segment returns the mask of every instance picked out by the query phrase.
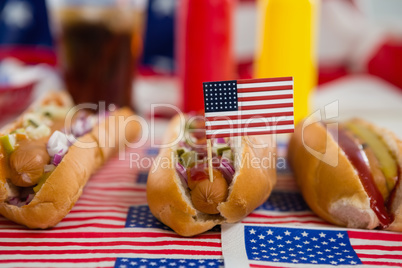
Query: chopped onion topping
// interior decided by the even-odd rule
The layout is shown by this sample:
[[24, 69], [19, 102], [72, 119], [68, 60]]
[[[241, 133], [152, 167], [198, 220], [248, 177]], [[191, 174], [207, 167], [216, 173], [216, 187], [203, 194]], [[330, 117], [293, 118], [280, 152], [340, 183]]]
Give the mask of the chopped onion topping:
[[76, 137], [80, 137], [91, 131], [93, 127], [97, 122], [97, 118], [93, 116], [80, 116], [80, 117], [76, 119], [72, 126], [71, 133]]
[[9, 204], [17, 206], [18, 205], [20, 201], [19, 197], [12, 197], [8, 199], [8, 202]]
[[187, 175], [186, 170], [184, 166], [177, 162], [176, 166], [176, 170], [179, 175], [180, 178], [183, 184], [186, 185], [188, 184], [187, 177]]
[[221, 137], [216, 139], [216, 143], [221, 144], [225, 144], [226, 142], [224, 138]]
[[66, 152], [67, 152], [69, 147], [68, 144], [69, 142], [67, 137], [66, 134], [56, 130], [52, 135], [49, 140], [47, 146], [47, 150], [50, 156], [53, 157], [57, 154], [64, 156]]
[[20, 207], [26, 205], [27, 205], [31, 202], [35, 195], [36, 194], [29, 194], [25, 197], [21, 197], [19, 196], [9, 198], [8, 201], [9, 204], [12, 205]]
[[45, 165], [44, 170], [45, 174], [46, 173], [53, 171], [56, 167], [55, 165], [51, 164], [47, 165]]
[[64, 155], [59, 154], [55, 154], [52, 161], [53, 165], [58, 166], [62, 160], [63, 156]]
[[223, 175], [229, 185], [232, 182], [234, 174], [235, 174], [235, 170], [234, 168], [228, 159], [222, 158], [220, 167], [219, 168], [219, 169]]
[[180, 141], [179, 143], [179, 147], [181, 148], [185, 148], [190, 149], [191, 147], [188, 143], [184, 141]]
[[84, 114], [80, 114], [78, 118], [74, 123], [71, 130], [72, 134], [67, 135], [64, 133], [56, 130], [51, 136], [48, 142], [47, 146], [47, 150], [52, 159], [51, 163], [56, 166], [60, 163], [70, 147], [76, 139], [76, 137], [82, 136], [90, 131], [97, 122], [97, 118], [94, 116], [85, 116]]
[[32, 200], [34, 198], [35, 194], [29, 194], [25, 202], [25, 205], [29, 204]]

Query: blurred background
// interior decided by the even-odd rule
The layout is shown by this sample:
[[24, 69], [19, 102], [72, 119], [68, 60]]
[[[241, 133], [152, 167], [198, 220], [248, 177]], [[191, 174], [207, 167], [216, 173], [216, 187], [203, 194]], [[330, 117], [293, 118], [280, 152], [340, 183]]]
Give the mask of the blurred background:
[[0, 126], [22, 112], [34, 99], [51, 90], [68, 90], [77, 103], [103, 101], [121, 106], [129, 105], [143, 117], [164, 122], [179, 110], [187, 112], [203, 109], [202, 81], [211, 81], [262, 77], [295, 76], [295, 115], [298, 120], [335, 102], [339, 119], [355, 116], [363, 117], [393, 130], [402, 137], [402, 61], [402, 0], [151, 0], [0, 0]]

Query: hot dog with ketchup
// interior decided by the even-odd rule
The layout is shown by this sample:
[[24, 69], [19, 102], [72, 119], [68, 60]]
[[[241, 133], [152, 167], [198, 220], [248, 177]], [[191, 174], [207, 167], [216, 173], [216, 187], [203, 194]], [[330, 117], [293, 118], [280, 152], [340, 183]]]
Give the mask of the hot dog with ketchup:
[[[331, 223], [347, 227], [372, 229], [377, 228], [398, 231], [402, 231], [401, 191], [402, 143], [394, 134], [387, 130], [380, 128], [361, 119], [354, 119], [338, 124], [326, 124], [322, 122], [318, 122], [305, 127], [303, 132], [303, 122], [299, 123], [289, 143], [288, 157], [303, 195], [310, 208], [320, 216]], [[315, 156], [311, 153], [312, 151], [321, 153]], [[335, 165], [329, 163], [336, 159]]]
[[165, 136], [164, 144], [169, 144], [169, 146], [161, 149], [149, 173], [147, 184], [147, 197], [149, 207], [154, 216], [182, 236], [191, 236], [202, 233], [223, 222], [233, 223], [239, 221], [250, 213], [267, 199], [276, 183], [275, 164], [264, 162], [264, 157], [275, 156], [275, 147], [271, 136], [256, 136], [213, 139], [212, 143], [213, 159], [213, 181], [209, 179], [207, 160], [207, 153], [204, 118], [185, 115], [178, 115], [171, 121]]

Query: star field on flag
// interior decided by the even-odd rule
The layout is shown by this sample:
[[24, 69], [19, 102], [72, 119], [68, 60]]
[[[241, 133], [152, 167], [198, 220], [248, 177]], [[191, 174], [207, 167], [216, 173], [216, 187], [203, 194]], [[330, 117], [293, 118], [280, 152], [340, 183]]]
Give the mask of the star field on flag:
[[258, 226], [246, 226], [244, 229], [246, 250], [249, 260], [260, 261], [267, 261], [281, 263], [325, 264], [330, 265], [353, 265], [362, 264], [351, 245], [346, 231], [319, 230], [298, 228], [274, 227], [266, 226], [262, 227]]

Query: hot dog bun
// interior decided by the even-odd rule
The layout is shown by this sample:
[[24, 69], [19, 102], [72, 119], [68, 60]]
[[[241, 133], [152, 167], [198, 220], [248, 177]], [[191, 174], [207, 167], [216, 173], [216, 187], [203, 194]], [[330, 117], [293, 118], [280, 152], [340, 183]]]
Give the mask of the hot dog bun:
[[129, 108], [125, 107], [119, 109], [107, 116], [107, 120], [104, 120], [95, 126], [91, 132], [92, 135], [98, 144], [101, 150], [104, 159], [108, 159], [117, 151], [132, 143], [136, 143], [135, 142], [141, 130], [141, 126], [138, 120], [138, 116], [134, 114]]
[[[380, 220], [370, 205], [370, 198], [362, 182], [356, 169], [332, 135], [328, 133], [326, 126], [320, 122], [310, 124], [303, 129], [304, 120], [297, 125], [289, 143], [288, 158], [298, 184], [307, 203], [314, 212], [324, 219], [334, 224], [354, 228], [374, 229], [380, 226]], [[352, 123], [357, 123], [369, 129], [383, 141], [394, 157], [399, 170], [402, 166], [401, 143], [394, 134], [387, 130], [375, 126], [362, 120], [355, 119]], [[402, 231], [399, 214], [401, 199], [400, 190], [396, 189], [396, 196], [389, 199], [388, 203], [392, 203], [390, 213], [395, 215], [395, 219], [386, 229]], [[328, 163], [337, 158], [337, 164], [334, 166]], [[311, 151], [320, 153], [314, 156]], [[400, 183], [397, 183], [396, 188], [400, 188]]]
[[[147, 198], [149, 207], [153, 215], [180, 235], [185, 236], [193, 236], [206, 231], [219, 224], [226, 222], [235, 222], [240, 220], [264, 202], [270, 194], [276, 182], [275, 166], [267, 168], [261, 168], [262, 162], [253, 165], [248, 161], [254, 157], [260, 160], [270, 154], [275, 155], [275, 148], [271, 136], [257, 136], [251, 137], [233, 138], [235, 144], [242, 143], [234, 149], [236, 154], [240, 156], [235, 163], [236, 172], [229, 188], [229, 193], [225, 202], [220, 203], [217, 208], [221, 214], [212, 215], [200, 212], [193, 205], [189, 193], [182, 183], [175, 169], [175, 145], [173, 144], [167, 148], [163, 148], [155, 160], [148, 177], [147, 186]], [[164, 144], [172, 143], [179, 137], [184, 127], [180, 121], [180, 117], [177, 116], [171, 121], [165, 136]], [[252, 143], [267, 146], [257, 149], [252, 147]], [[244, 161], [243, 165], [240, 164]]]
[[[124, 108], [111, 113], [88, 133], [78, 138], [76, 143], [72, 145], [60, 163], [46, 180], [29, 204], [21, 206], [9, 204], [6, 200], [10, 191], [6, 177], [0, 174], [0, 185], [5, 188], [0, 191], [1, 195], [5, 197], [0, 204], [0, 214], [13, 221], [31, 228], [38, 228], [43, 229], [55, 226], [59, 222], [67, 215], [82, 194], [83, 189], [91, 175], [106, 161], [111, 154], [117, 152], [119, 147], [111, 145], [107, 142], [104, 148], [100, 148], [97, 138], [101, 132], [107, 132], [110, 139], [116, 141], [115, 145], [120, 143], [119, 137], [115, 128], [120, 126], [114, 123], [109, 124], [109, 120], [113, 120], [121, 116], [125, 118], [133, 115], [129, 108]], [[65, 102], [66, 107], [72, 107], [72, 101], [68, 94], [63, 92], [57, 92], [49, 95], [39, 102], [33, 105], [28, 111], [49, 101], [62, 100], [69, 100]], [[132, 141], [136, 138], [140, 131], [139, 124], [127, 124], [126, 129], [129, 133], [127, 140]], [[18, 123], [11, 123], [2, 130], [2, 134], [6, 134], [15, 129]], [[22, 115], [16, 122], [22, 119]], [[102, 152], [106, 149], [107, 153]]]

